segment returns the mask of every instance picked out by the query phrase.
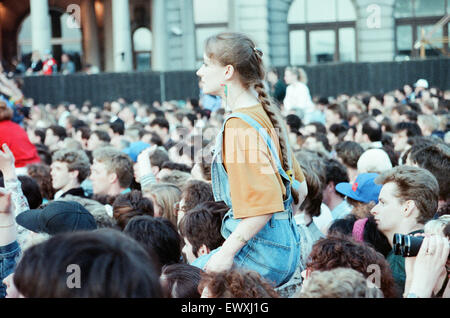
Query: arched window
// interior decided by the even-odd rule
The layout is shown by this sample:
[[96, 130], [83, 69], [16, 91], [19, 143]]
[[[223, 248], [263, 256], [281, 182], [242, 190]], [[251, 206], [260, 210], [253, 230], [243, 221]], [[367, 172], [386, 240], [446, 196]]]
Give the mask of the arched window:
[[146, 71], [150, 70], [151, 66], [152, 39], [152, 33], [149, 29], [144, 27], [140, 27], [134, 31], [133, 36], [134, 59], [135, 65], [135, 69], [138, 71]]
[[209, 36], [228, 30], [229, 16], [228, 12], [229, 6], [229, 0], [193, 0], [194, 12], [195, 33], [196, 39], [196, 57], [198, 62], [203, 61], [204, 42]]
[[356, 61], [356, 15], [355, 8], [351, 0], [323, 0], [319, 1], [311, 0], [294, 0], [290, 8], [288, 16], [290, 43], [290, 61], [291, 65], [300, 65], [308, 63], [319, 63], [337, 61]]
[[445, 15], [450, 13], [450, 0], [434, 0], [430, 1], [422, 0], [396, 0], [394, 10], [396, 37], [396, 60], [409, 59], [410, 57], [427, 56], [448, 55], [450, 51], [448, 42], [449, 26], [448, 22], [436, 25]]

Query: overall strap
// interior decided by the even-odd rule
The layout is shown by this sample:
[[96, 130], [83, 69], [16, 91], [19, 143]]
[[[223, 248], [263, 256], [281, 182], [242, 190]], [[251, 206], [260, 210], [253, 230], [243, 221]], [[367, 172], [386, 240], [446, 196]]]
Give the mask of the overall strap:
[[291, 181], [291, 177], [285, 172], [282, 166], [279, 158], [277, 149], [272, 139], [264, 128], [254, 119], [248, 115], [242, 113], [233, 113], [228, 116], [227, 117], [224, 122], [224, 127], [227, 120], [231, 118], [239, 118], [245, 121], [251, 126], [260, 134], [267, 145], [271, 153], [273, 158], [275, 159], [275, 163], [279, 174], [287, 180], [293, 182], [294, 180]]

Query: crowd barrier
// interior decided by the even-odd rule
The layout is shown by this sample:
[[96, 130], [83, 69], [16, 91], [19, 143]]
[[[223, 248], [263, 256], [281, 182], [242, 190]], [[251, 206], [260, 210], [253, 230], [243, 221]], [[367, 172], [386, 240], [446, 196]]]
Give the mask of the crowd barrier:
[[[41, 76], [28, 76], [23, 78], [24, 82], [23, 90], [26, 97], [31, 97], [38, 103], [50, 103], [54, 104], [64, 101], [80, 105], [88, 99], [94, 105], [102, 105], [104, 101], [112, 100], [122, 97], [129, 101], [139, 100], [146, 103], [151, 103], [156, 100], [177, 100], [199, 96], [198, 79], [194, 71], [175, 71], [171, 72], [144, 72], [85, 74]], [[450, 89], [449, 58], [430, 58], [423, 60], [416, 60], [396, 62], [385, 62], [343, 63], [312, 65], [303, 67], [308, 75], [308, 84], [312, 96], [335, 96], [341, 93], [353, 94], [365, 91], [377, 94], [389, 91], [401, 87], [407, 83], [412, 84], [420, 78], [426, 78], [430, 85], [445, 89]], [[279, 68], [282, 75], [284, 68]]]

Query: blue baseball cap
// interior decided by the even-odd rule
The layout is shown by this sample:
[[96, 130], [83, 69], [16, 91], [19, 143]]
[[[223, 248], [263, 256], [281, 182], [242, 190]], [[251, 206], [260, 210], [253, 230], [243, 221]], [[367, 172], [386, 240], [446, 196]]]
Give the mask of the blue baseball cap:
[[341, 182], [336, 185], [336, 191], [344, 195], [353, 199], [364, 203], [368, 203], [372, 201], [378, 203], [378, 199], [382, 186], [374, 183], [375, 178], [379, 175], [376, 173], [363, 173], [358, 175], [354, 183]]
[[151, 147], [151, 145], [147, 143], [141, 141], [137, 141], [130, 144], [129, 147], [126, 148], [122, 150], [122, 151], [130, 157], [133, 161], [133, 162], [137, 162], [137, 158], [140, 153], [145, 149]]

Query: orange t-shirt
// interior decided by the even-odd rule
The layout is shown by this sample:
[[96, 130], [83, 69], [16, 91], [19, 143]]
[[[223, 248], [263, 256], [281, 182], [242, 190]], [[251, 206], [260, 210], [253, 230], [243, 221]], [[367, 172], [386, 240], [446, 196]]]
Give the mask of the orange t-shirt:
[[[251, 126], [240, 118], [231, 118], [226, 122], [223, 143], [223, 162], [229, 178], [230, 192], [234, 216], [236, 218], [243, 218], [268, 214], [284, 211], [283, 197], [286, 193], [286, 190], [267, 145], [259, 133]], [[262, 106], [259, 104], [252, 107], [239, 109], [234, 111], [248, 115], [257, 121], [269, 134], [278, 150], [278, 157], [282, 159], [278, 136], [271, 121]], [[292, 161], [294, 176], [299, 182], [303, 182], [305, 178], [299, 164], [292, 153]]]

